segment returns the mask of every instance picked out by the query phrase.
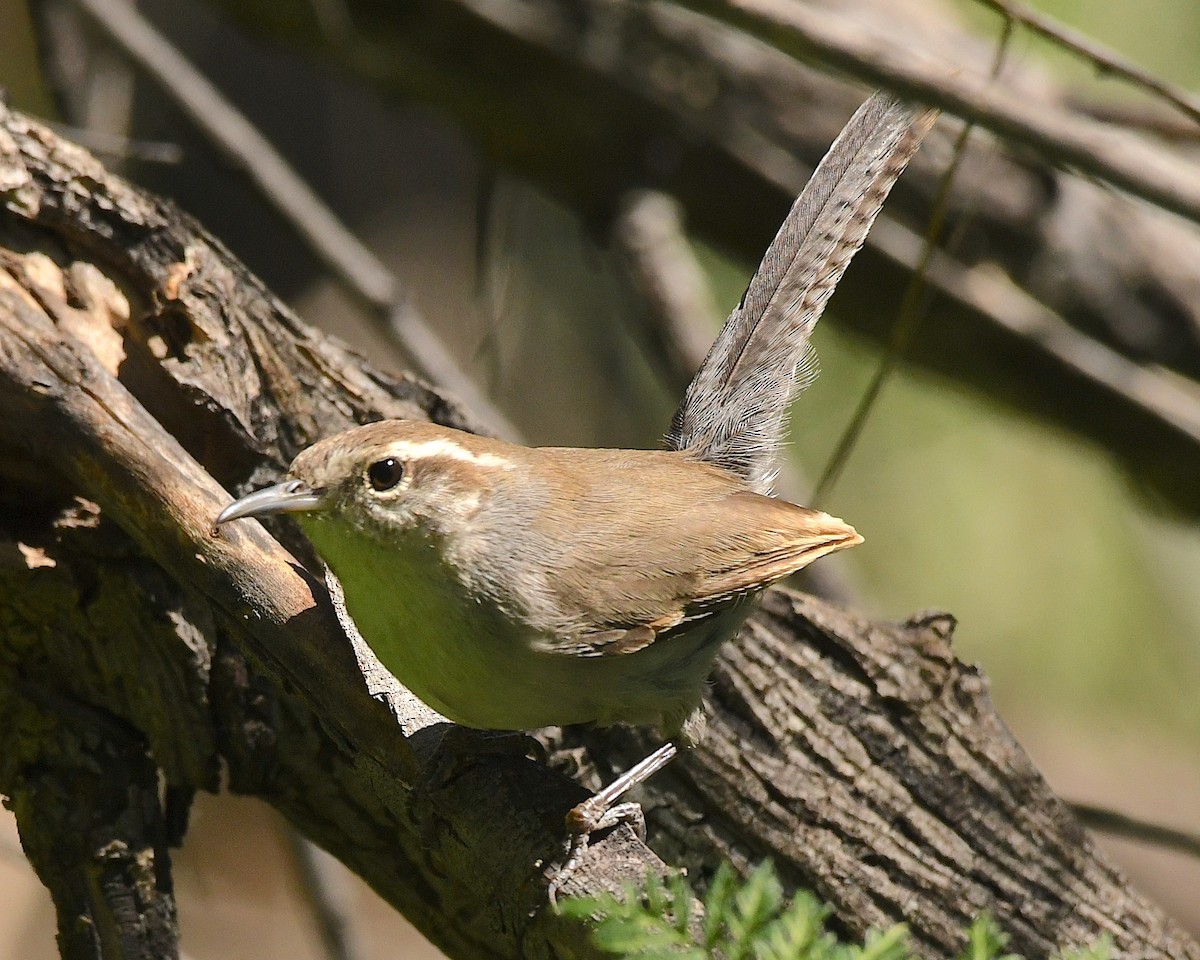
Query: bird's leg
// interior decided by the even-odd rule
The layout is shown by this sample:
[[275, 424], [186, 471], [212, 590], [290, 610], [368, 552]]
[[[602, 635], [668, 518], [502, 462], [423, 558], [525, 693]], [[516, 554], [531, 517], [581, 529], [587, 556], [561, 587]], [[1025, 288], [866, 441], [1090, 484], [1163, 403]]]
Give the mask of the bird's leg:
[[572, 834], [586, 834], [611, 826], [621, 818], [613, 818], [613, 811], [629, 804], [616, 804], [617, 800], [629, 790], [645, 782], [667, 764], [677, 753], [677, 746], [672, 742], [667, 742], [570, 811], [567, 816], [567, 825]]
[[558, 891], [580, 863], [592, 833], [614, 826], [621, 822], [630, 822], [639, 838], [645, 840], [645, 821], [640, 805], [635, 802], [616, 803], [628, 790], [645, 782], [674, 758], [679, 750], [673, 742], [667, 742], [586, 800], [571, 809], [567, 814], [566, 823], [570, 839], [565, 861], [550, 879], [548, 894], [550, 902], [556, 906]]

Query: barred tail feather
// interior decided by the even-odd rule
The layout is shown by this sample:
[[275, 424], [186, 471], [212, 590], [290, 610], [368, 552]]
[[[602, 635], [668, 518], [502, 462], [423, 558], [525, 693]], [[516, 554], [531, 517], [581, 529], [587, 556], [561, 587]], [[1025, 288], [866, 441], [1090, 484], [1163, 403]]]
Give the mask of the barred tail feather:
[[817, 366], [808, 339], [835, 287], [864, 240], [888, 193], [934, 122], [936, 111], [918, 108], [877, 92], [850, 119], [793, 205], [736, 309], [732, 312], [677, 410], [667, 442], [672, 447], [741, 475], [755, 491], [769, 494], [791, 401], [815, 376]]

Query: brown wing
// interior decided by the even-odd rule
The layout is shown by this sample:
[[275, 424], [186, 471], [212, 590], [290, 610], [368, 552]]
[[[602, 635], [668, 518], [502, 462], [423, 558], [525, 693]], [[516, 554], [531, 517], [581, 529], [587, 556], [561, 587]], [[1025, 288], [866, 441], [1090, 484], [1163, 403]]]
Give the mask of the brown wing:
[[702, 587], [693, 602], [701, 604], [719, 603], [768, 586], [791, 575], [822, 556], [861, 543], [863, 539], [854, 529], [839, 518], [783, 501], [747, 492], [730, 497], [729, 505], [738, 511], [745, 511], [750, 524], [761, 519], [762, 525], [751, 529], [747, 544], [741, 549], [715, 549], [713, 558], [716, 562], [703, 578]]
[[[572, 457], [568, 462], [579, 469], [567, 520], [573, 532], [572, 549], [557, 560], [555, 581], [562, 599], [560, 609], [576, 611], [570, 622], [562, 623], [553, 649], [586, 655], [605, 655], [636, 652], [665, 636], [684, 629], [800, 569], [821, 556], [862, 542], [852, 527], [829, 515], [748, 491], [743, 483], [724, 471], [689, 461], [676, 454], [652, 452], [629, 453], [619, 462], [610, 456], [591, 465], [586, 458]], [[599, 483], [588, 466], [606, 471], [606, 483]], [[614, 483], [613, 472], [628, 471], [627, 483]]]

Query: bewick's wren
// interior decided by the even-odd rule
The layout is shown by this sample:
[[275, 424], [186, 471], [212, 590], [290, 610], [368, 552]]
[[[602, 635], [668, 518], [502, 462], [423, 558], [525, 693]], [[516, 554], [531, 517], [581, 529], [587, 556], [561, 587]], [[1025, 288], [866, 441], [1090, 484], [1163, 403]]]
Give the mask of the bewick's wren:
[[[894, 183], [934, 117], [878, 94], [857, 111], [797, 201], [684, 398], [663, 451], [527, 448], [420, 422], [390, 421], [359, 427], [317, 443], [295, 458], [285, 482], [234, 502], [216, 522], [290, 511], [342, 584], [347, 611], [383, 664], [420, 698], [453, 721], [475, 728], [517, 730], [584, 722], [650, 724], [688, 748], [699, 741], [703, 727], [701, 693], [720, 645], [735, 634], [762, 590], [818, 558], [862, 541], [854, 529], [839, 519], [768, 496], [789, 403], [805, 378], [808, 334]], [[611, 807], [622, 792], [669, 760], [675, 748], [669, 743], [574, 812], [568, 823], [578, 838], [630, 810]], [[582, 840], [572, 848], [568, 870], [581, 851]]]

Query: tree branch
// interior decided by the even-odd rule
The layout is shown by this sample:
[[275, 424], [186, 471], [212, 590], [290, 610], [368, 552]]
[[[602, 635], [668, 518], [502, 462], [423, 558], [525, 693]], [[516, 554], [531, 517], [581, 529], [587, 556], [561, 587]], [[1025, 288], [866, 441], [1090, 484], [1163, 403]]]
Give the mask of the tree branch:
[[1181, 87], [1164, 81], [1106, 46], [1017, 0], [975, 0], [982, 5], [991, 8], [1004, 18], [1050, 40], [1088, 62], [1100, 72], [1117, 77], [1152, 94], [1161, 101], [1174, 107], [1194, 122], [1191, 126], [1193, 134], [1200, 132], [1196, 126], [1200, 121], [1200, 99]]
[[785, 0], [686, 0], [685, 6], [722, 18], [800, 59], [820, 62], [874, 85], [883, 86], [973, 122], [1008, 140], [1025, 145], [1052, 162], [1072, 167], [1195, 222], [1200, 222], [1200, 186], [1191, 175], [1191, 166], [1173, 154], [1097, 122], [1061, 111], [1045, 98], [1035, 99], [995, 86], [983, 75], [937, 62], [926, 54], [906, 51], [882, 30], [867, 29], [868, 22], [839, 17]]

